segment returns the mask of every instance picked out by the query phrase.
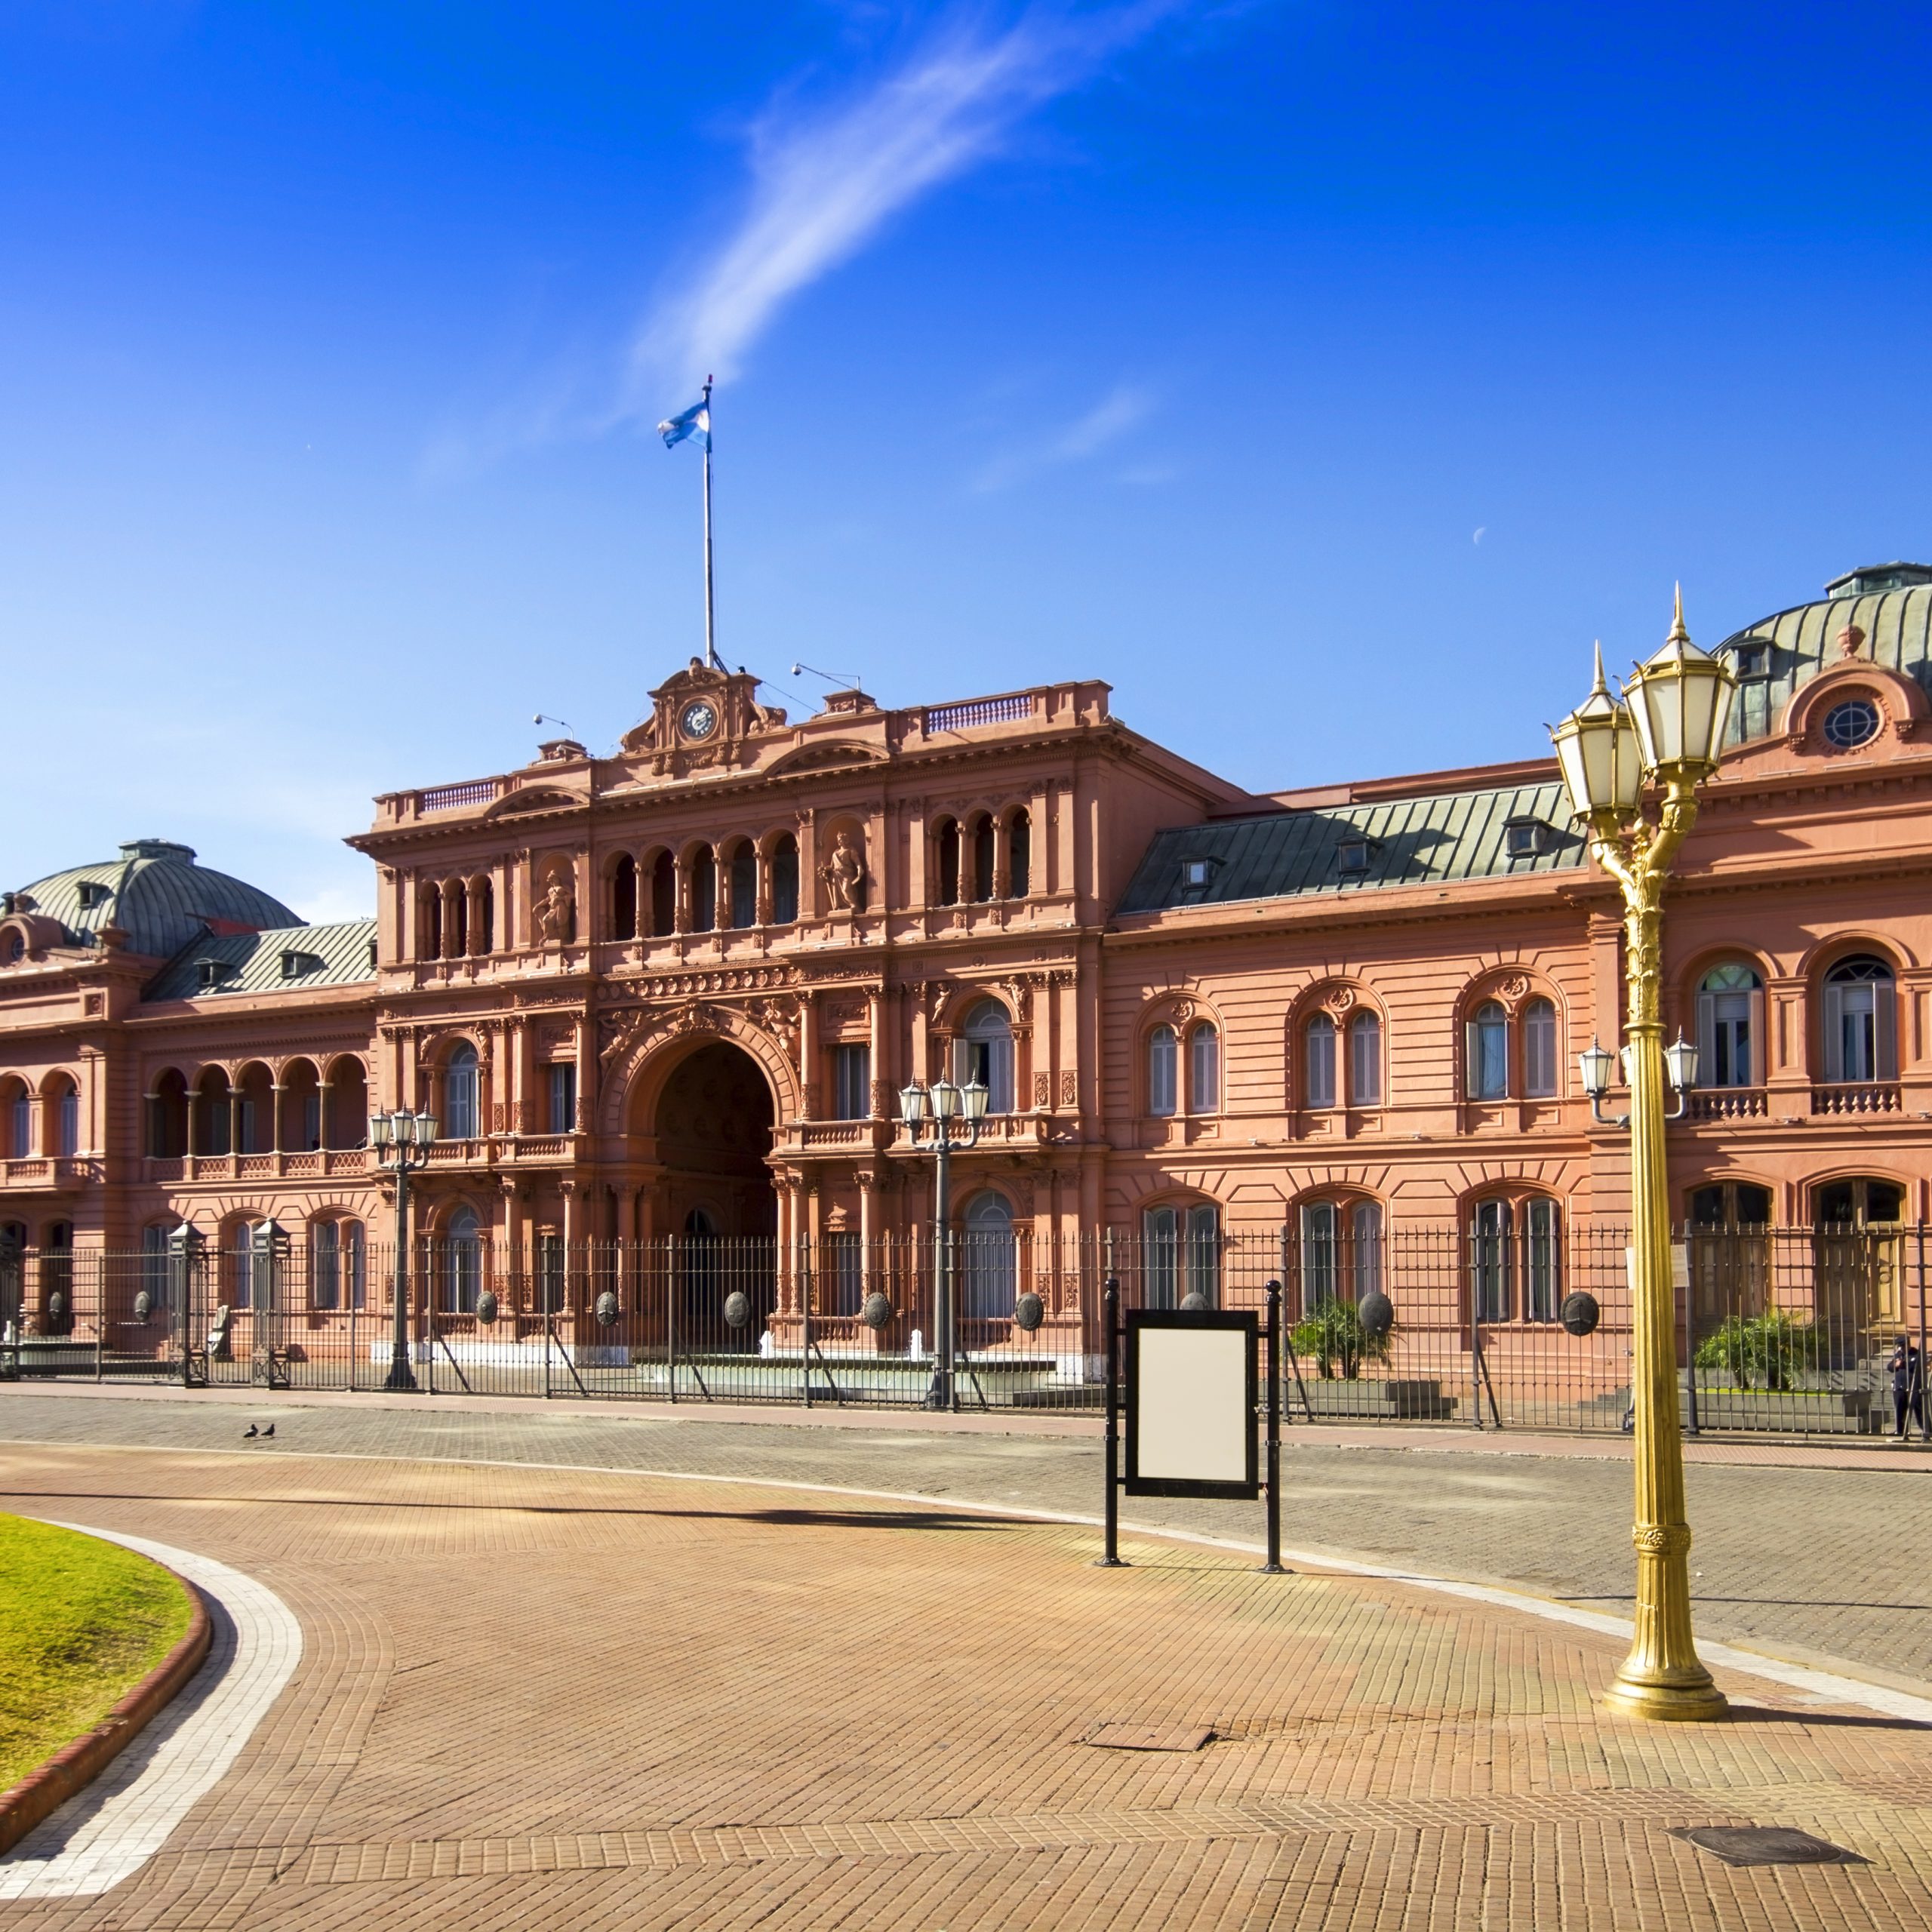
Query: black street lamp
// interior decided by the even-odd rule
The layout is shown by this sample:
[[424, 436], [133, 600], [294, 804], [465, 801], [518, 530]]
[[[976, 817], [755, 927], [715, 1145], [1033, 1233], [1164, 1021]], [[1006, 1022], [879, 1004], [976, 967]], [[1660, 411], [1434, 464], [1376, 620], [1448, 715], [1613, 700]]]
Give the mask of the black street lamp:
[[418, 1387], [411, 1366], [408, 1307], [408, 1175], [428, 1164], [429, 1147], [438, 1138], [438, 1123], [433, 1115], [401, 1109], [370, 1116], [370, 1144], [377, 1151], [379, 1168], [395, 1176], [396, 1186], [392, 1367], [383, 1387], [388, 1391], [414, 1391]]
[[[956, 1325], [950, 1228], [950, 1157], [955, 1149], [969, 1149], [976, 1145], [987, 1108], [989, 1089], [977, 1078], [958, 1086], [942, 1077], [928, 1088], [915, 1081], [900, 1092], [901, 1111], [915, 1151], [924, 1151], [921, 1128], [930, 1115], [932, 1127], [931, 1150], [935, 1161], [935, 1372], [924, 1404], [928, 1408], [951, 1410], [955, 1404]], [[955, 1122], [963, 1118], [964, 1131], [955, 1137]]]

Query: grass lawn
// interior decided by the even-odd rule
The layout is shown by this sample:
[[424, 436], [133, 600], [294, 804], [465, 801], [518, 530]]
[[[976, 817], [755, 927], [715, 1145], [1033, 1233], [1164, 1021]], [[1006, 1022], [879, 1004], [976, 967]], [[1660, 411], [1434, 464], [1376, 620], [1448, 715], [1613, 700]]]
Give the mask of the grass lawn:
[[188, 1628], [191, 1604], [183, 1588], [168, 1571], [128, 1549], [71, 1531], [0, 1513], [0, 1791], [9, 1788], [54, 1753], [100, 1721], [119, 1698], [157, 1665]]

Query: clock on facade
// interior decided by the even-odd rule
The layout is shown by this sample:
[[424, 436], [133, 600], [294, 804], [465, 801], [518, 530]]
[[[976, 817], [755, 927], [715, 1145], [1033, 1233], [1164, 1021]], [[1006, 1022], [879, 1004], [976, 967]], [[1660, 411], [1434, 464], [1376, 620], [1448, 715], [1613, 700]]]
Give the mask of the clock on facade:
[[695, 700], [685, 706], [680, 717], [680, 728], [684, 735], [692, 740], [702, 740], [709, 737], [716, 727], [717, 713], [714, 706], [706, 700]]

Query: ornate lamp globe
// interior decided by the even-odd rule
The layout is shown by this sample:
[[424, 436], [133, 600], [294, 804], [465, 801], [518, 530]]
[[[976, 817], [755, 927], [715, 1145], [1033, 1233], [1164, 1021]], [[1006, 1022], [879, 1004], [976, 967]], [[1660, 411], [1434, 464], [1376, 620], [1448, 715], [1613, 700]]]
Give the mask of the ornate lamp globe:
[[1586, 1096], [1595, 1100], [1609, 1090], [1614, 1062], [1611, 1052], [1602, 1048], [1598, 1040], [1593, 1036], [1590, 1047], [1579, 1055], [1581, 1081]]
[[1694, 645], [1684, 624], [1680, 591], [1671, 630], [1663, 647], [1626, 680], [1626, 696], [1648, 774], [1672, 771], [1694, 782], [1710, 774], [1718, 766], [1736, 686], [1735, 675], [1728, 664]]
[[942, 1075], [931, 1088], [931, 1100], [934, 1117], [941, 1121], [951, 1120], [957, 1116], [960, 1102], [960, 1088]]
[[426, 1146], [433, 1143], [438, 1138], [439, 1123], [434, 1114], [423, 1110], [415, 1115], [415, 1134], [418, 1144]]
[[990, 1091], [986, 1084], [977, 1078], [966, 1083], [961, 1091], [964, 1118], [970, 1122], [979, 1122], [985, 1118]]
[[899, 1098], [902, 1118], [910, 1124], [916, 1127], [924, 1119], [926, 1107], [927, 1096], [924, 1088], [916, 1082], [911, 1082], [900, 1090]]
[[1586, 820], [1605, 811], [1626, 816], [1635, 811], [1643, 783], [1642, 756], [1630, 711], [1611, 692], [1604, 679], [1600, 646], [1596, 649], [1594, 685], [1585, 701], [1553, 729], [1552, 734], [1574, 817]]
[[369, 1138], [371, 1145], [378, 1149], [386, 1149], [392, 1143], [392, 1131], [391, 1118], [387, 1113], [378, 1112], [371, 1115], [369, 1120]]
[[1664, 1050], [1669, 1079], [1673, 1089], [1686, 1092], [1697, 1087], [1699, 1070], [1699, 1050], [1696, 1044], [1686, 1041], [1680, 1032], [1677, 1039]]

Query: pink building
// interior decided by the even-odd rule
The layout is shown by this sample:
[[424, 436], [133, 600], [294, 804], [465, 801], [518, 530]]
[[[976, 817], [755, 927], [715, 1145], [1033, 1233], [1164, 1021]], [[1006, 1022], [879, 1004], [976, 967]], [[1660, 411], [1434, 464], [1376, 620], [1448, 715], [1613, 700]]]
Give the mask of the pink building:
[[[1078, 1318], [1082, 1280], [1054, 1257], [1111, 1232], [1174, 1294], [1282, 1273], [1301, 1304], [1383, 1282], [1431, 1241], [1449, 1243], [1435, 1303], [1497, 1352], [1543, 1349], [1568, 1284], [1620, 1273], [1577, 1245], [1626, 1214], [1624, 1136], [1590, 1117], [1576, 1055], [1620, 1032], [1619, 903], [1572, 829], [1546, 746], [1519, 763], [1251, 796], [1128, 728], [1094, 682], [890, 711], [850, 691], [800, 722], [758, 703], [754, 680], [693, 664], [668, 679], [611, 758], [558, 740], [515, 772], [385, 795], [352, 844], [371, 861], [374, 919], [321, 928], [166, 841], [144, 840], [7, 894], [0, 916], [0, 1233], [28, 1252], [17, 1318], [45, 1329], [46, 1294], [95, 1254], [125, 1297], [184, 1221], [222, 1258], [217, 1300], [248, 1300], [250, 1228], [274, 1221], [301, 1262], [301, 1321], [325, 1334], [369, 1287], [368, 1251], [388, 1238], [388, 1193], [364, 1145], [371, 1108], [432, 1109], [443, 1134], [414, 1192], [438, 1254], [425, 1298], [467, 1323], [485, 1290], [514, 1321], [569, 1254], [676, 1238], [814, 1244], [817, 1315], [854, 1337], [884, 1250], [930, 1230], [932, 1174], [895, 1124], [897, 1088], [946, 1071], [986, 1082], [990, 1114], [977, 1148], [955, 1160], [955, 1220], [985, 1259], [963, 1292], [974, 1320], [1005, 1322], [1017, 1289], [1037, 1285], [1053, 1328]], [[1682, 861], [1668, 909], [1666, 1017], [1701, 1048], [1702, 1082], [1670, 1140], [1676, 1212], [1731, 1244], [1699, 1251], [1710, 1321], [1781, 1267], [1774, 1239], [1854, 1242], [1870, 1325], [1907, 1317], [1915, 1235], [1932, 1209], [1931, 568], [1863, 570], [1725, 641], [1742, 684], [1730, 746]], [[780, 1283], [768, 1315], [781, 1342], [798, 1290]], [[629, 1309], [622, 1266], [603, 1291]]]

